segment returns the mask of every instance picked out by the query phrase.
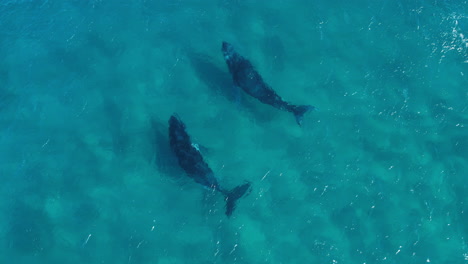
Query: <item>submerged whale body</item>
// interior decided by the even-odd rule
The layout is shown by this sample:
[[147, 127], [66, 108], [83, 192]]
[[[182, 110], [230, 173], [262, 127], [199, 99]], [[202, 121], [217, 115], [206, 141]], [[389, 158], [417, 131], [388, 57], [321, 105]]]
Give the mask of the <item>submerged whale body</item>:
[[169, 120], [169, 137], [171, 149], [173, 150], [178, 160], [179, 165], [187, 174], [191, 178], [200, 184], [215, 191], [219, 192], [225, 196], [226, 206], [226, 215], [230, 217], [236, 206], [236, 201], [250, 191], [251, 184], [247, 182], [231, 190], [227, 190], [221, 187], [216, 179], [212, 170], [204, 160], [198, 148], [191, 141], [190, 137], [186, 131], [185, 125], [177, 115], [172, 115]]
[[222, 44], [222, 51], [230, 73], [231, 73], [233, 79], [234, 85], [243, 89], [248, 94], [262, 102], [262, 103], [270, 105], [278, 109], [290, 112], [294, 114], [297, 123], [300, 127], [302, 124], [304, 114], [314, 109], [314, 106], [306, 105], [294, 105], [285, 101], [267, 84], [263, 80], [260, 74], [255, 69], [249, 60], [248, 60], [236, 52], [231, 44], [224, 42]]

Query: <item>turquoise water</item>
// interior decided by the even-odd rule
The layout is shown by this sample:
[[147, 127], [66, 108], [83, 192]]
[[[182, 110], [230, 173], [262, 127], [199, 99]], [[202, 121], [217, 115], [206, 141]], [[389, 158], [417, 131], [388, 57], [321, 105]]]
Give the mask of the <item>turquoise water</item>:
[[[383, 263], [468, 263], [468, 128], [468, 1], [337, 1], [174, 0], [170, 1], [72, 1], [0, 1], [0, 173], [2, 180], [0, 187], [0, 263]], [[232, 218], [225, 217], [223, 197], [214, 196], [183, 174], [167, 143], [167, 119], [176, 111], [185, 122], [193, 140], [208, 149], [203, 153], [222, 185], [231, 188], [249, 179], [253, 185], [252, 194], [240, 200]], [[291, 114], [278, 111], [234, 90], [220, 50], [223, 39], [230, 42], [255, 65], [266, 81], [285, 99], [294, 103], [315, 105], [320, 109], [305, 116], [303, 128], [297, 126]]]

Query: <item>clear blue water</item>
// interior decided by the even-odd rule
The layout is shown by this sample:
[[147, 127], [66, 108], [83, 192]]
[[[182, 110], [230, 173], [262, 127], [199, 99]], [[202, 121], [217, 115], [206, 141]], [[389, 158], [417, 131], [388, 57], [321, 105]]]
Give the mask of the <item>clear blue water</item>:
[[[0, 263], [344, 263], [468, 263], [468, 78], [468, 3], [464, 1], [341, 1], [239, 1], [234, 0], [112, 1], [19, 1], [0, 1], [0, 211]], [[230, 188], [248, 180], [253, 183], [253, 193], [241, 200], [232, 218], [225, 217], [222, 197], [214, 196], [185, 176], [170, 151], [167, 140], [167, 119], [176, 111], [185, 122], [194, 141], [207, 148], [204, 155], [223, 186]], [[223, 39], [230, 42], [255, 65], [266, 81], [285, 99], [294, 103], [315, 105], [320, 109], [306, 116], [302, 129], [297, 126], [291, 114], [280, 112], [245, 95], [236, 95], [220, 50]]]

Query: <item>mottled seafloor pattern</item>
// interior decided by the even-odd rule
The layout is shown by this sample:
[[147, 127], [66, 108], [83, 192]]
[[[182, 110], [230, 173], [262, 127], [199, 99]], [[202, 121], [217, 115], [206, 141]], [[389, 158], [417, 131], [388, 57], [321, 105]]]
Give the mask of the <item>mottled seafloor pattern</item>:
[[[468, 5], [467, 1], [405, 0], [260, 1], [248, 0], [114, 0], [65, 1], [51, 0], [0, 0], [0, 263], [90, 263], [128, 264], [218, 263], [468, 263]], [[185, 122], [193, 140], [205, 148], [204, 155], [222, 185], [231, 188], [249, 179], [253, 184], [252, 194], [240, 201], [232, 218], [225, 217], [223, 197], [212, 195], [183, 174], [167, 143], [167, 119], [176, 111]], [[283, 98], [294, 103], [316, 105], [319, 110], [305, 116], [303, 128], [297, 126], [292, 115], [272, 108], [234, 90], [220, 50], [223, 39], [232, 43], [240, 53], [249, 58], [266, 80]]]

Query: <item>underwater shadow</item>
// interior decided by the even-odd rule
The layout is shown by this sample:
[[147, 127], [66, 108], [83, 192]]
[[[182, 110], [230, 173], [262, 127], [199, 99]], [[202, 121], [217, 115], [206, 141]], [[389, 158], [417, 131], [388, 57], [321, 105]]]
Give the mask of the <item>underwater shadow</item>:
[[55, 242], [54, 238], [49, 234], [53, 234], [53, 227], [49, 218], [45, 212], [35, 208], [20, 200], [14, 201], [9, 211], [10, 219], [6, 235], [6, 242], [7, 240], [9, 249], [14, 251], [15, 253], [23, 255], [32, 255], [43, 254], [47, 251], [48, 252], [53, 246]]
[[185, 172], [181, 169], [179, 165], [176, 157], [169, 145], [168, 129], [167, 125], [153, 119], [151, 120], [150, 139], [151, 145], [154, 146], [154, 151], [151, 159], [161, 173], [168, 175], [172, 178], [178, 180], [185, 178]]
[[191, 64], [197, 77], [206, 84], [206, 85], [214, 95], [220, 95], [225, 98], [234, 105], [239, 110], [245, 111], [255, 119], [255, 120], [263, 122], [271, 121], [273, 113], [264, 110], [261, 106], [261, 103], [247, 95], [245, 93], [242, 89], [234, 86], [233, 81], [229, 73], [219, 68], [216, 64], [211, 61], [210, 57], [202, 54], [190, 53], [189, 52], [188, 57]]
[[224, 97], [228, 100], [232, 102], [236, 102], [237, 96], [233, 88], [232, 80], [229, 74], [221, 69], [212, 62], [211, 62], [209, 57], [201, 54], [190, 53], [188, 56], [190, 62], [198, 78], [203, 81], [210, 90], [215, 94], [220, 95]]

